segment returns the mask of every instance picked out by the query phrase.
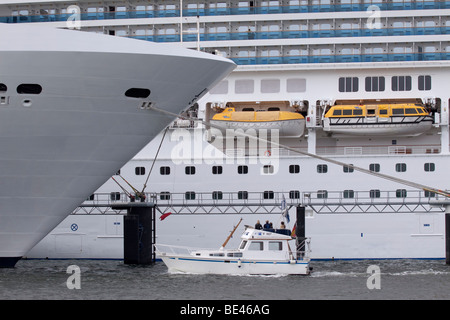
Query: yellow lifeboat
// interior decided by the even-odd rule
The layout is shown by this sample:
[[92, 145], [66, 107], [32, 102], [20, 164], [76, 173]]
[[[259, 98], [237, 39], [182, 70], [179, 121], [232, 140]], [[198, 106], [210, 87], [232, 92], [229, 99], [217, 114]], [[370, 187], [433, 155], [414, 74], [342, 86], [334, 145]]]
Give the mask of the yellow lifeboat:
[[419, 135], [429, 130], [433, 123], [433, 119], [424, 107], [420, 105], [408, 103], [402, 104], [357, 105], [337, 105], [332, 107], [328, 110], [323, 118], [323, 130], [335, 134], [360, 135], [369, 135], [374, 136], [378, 135], [413, 136]]
[[211, 123], [224, 129], [243, 129], [244, 131], [247, 129], [255, 129], [258, 134], [258, 130], [270, 130], [272, 129], [279, 130], [279, 136], [288, 137], [299, 137], [304, 134], [305, 122], [305, 118], [299, 113], [287, 111], [235, 111], [235, 108], [231, 107], [226, 107], [224, 111], [213, 116]]

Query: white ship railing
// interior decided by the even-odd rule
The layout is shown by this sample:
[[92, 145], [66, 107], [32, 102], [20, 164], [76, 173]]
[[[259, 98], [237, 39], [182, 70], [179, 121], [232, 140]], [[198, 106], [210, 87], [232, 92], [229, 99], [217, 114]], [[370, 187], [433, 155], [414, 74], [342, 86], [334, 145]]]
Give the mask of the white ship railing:
[[[330, 156], [337, 155], [349, 156], [354, 155], [396, 155], [403, 154], [407, 155], [412, 154], [416, 155], [423, 154], [439, 154], [441, 151], [441, 146], [436, 144], [437, 145], [422, 145], [400, 146], [395, 145], [375, 146], [348, 146], [330, 147], [322, 146], [316, 147], [316, 155], [326, 155]], [[223, 152], [229, 157], [246, 157], [252, 155], [252, 156], [263, 157], [269, 159], [265, 153], [267, 150], [235, 148], [237, 149], [227, 149]], [[280, 156], [281, 157], [297, 157], [302, 155], [300, 153], [282, 148], [270, 148], [271, 154]], [[291, 147], [291, 148], [300, 152], [308, 152], [308, 146], [303, 147]]]
[[156, 253], [158, 256], [165, 255], [186, 256], [190, 256], [192, 252], [202, 250], [212, 250], [210, 249], [205, 249], [195, 248], [183, 246], [170, 245], [162, 244], [156, 244], [154, 245]]

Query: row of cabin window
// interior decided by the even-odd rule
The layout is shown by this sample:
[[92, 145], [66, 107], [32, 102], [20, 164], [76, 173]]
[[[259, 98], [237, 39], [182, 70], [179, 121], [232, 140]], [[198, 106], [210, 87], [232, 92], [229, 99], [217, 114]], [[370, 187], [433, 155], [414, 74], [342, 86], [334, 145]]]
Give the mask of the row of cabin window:
[[[406, 163], [396, 163], [395, 168], [396, 172], [406, 172], [407, 168]], [[424, 172], [435, 172], [435, 163], [424, 163]], [[185, 175], [196, 175], [196, 166], [185, 166]], [[317, 167], [317, 173], [328, 173], [328, 164], [318, 164]], [[300, 174], [300, 165], [289, 165], [289, 173], [294, 174]], [[248, 174], [248, 165], [239, 165], [237, 169], [238, 174]], [[369, 165], [369, 170], [375, 172], [380, 172], [381, 165], [377, 163], [373, 163]], [[160, 169], [160, 175], [170, 175], [171, 168], [167, 166], [161, 166]], [[263, 173], [269, 174], [274, 172], [274, 167], [271, 165], [263, 165]], [[223, 166], [212, 166], [212, 174], [223, 174]], [[145, 175], [145, 167], [135, 167], [135, 175]], [[350, 166], [343, 166], [343, 172], [348, 173], [354, 172], [354, 168]]]
[[[391, 81], [391, 87], [392, 91], [411, 91], [412, 87], [412, 76], [392, 76]], [[368, 92], [376, 92], [385, 91], [385, 76], [379, 76], [377, 77], [365, 77], [365, 90]], [[339, 92], [355, 92], [359, 91], [359, 77], [340, 77], [339, 80]], [[418, 90], [423, 91], [427, 90], [431, 90], [431, 76], [427, 75], [418, 76]]]
[[[20, 94], [40, 94], [42, 91], [42, 87], [38, 84], [20, 84], [16, 89], [17, 93]], [[2, 83], [0, 83], [0, 92], [6, 92], [8, 89], [6, 85]]]
[[[42, 91], [42, 86], [38, 84], [20, 84], [16, 89], [17, 93], [20, 94], [40, 94]], [[145, 88], [129, 88], [125, 93], [126, 97], [139, 98], [147, 98], [150, 94], [150, 90]], [[0, 92], [5, 92], [8, 90], [7, 85], [3, 84], [5, 83], [0, 83]]]
[[[353, 199], [355, 196], [355, 190], [344, 190], [342, 194], [344, 199]], [[381, 190], [377, 189], [373, 189], [369, 191], [369, 198], [381, 198]], [[289, 199], [300, 199], [301, 195], [300, 190], [290, 190], [289, 193]], [[407, 189], [396, 189], [396, 198], [407, 198]], [[317, 199], [328, 199], [328, 190], [317, 190]], [[223, 200], [223, 191], [212, 191], [212, 200]], [[196, 191], [186, 191], [185, 194], [185, 200], [196, 200]], [[274, 199], [274, 191], [263, 191], [263, 200], [269, 200]], [[248, 200], [248, 191], [238, 191], [238, 200]], [[171, 192], [160, 192], [160, 200], [171, 200]], [[113, 201], [120, 201], [120, 192], [112, 192], [110, 195], [110, 199]], [[424, 197], [434, 197], [436, 193], [429, 191], [424, 191]]]

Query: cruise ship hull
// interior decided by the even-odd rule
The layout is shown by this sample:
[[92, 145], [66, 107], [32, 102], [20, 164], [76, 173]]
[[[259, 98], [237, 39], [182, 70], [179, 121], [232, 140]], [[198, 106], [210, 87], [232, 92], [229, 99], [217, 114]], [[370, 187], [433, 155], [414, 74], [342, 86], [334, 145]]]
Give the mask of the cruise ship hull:
[[[0, 265], [10, 267], [56, 226], [75, 208], [141, 149], [173, 119], [152, 110], [149, 105], [177, 113], [187, 107], [191, 101], [231, 70], [234, 65], [225, 60], [205, 55], [190, 54], [187, 50], [165, 48], [166, 52], [149, 43], [135, 45], [138, 41], [70, 31], [26, 26], [2, 26], [8, 35], [5, 40], [11, 40], [10, 45], [0, 51], [0, 78], [8, 89], [0, 93], [2, 104], [0, 108], [0, 205]], [[148, 88], [150, 92], [148, 98], [126, 93], [131, 88]], [[201, 75], [202, 70], [213, 70], [208, 76]], [[32, 89], [19, 90], [22, 83]], [[37, 84], [42, 90], [33, 91]], [[193, 75], [198, 81], [191, 81]]]

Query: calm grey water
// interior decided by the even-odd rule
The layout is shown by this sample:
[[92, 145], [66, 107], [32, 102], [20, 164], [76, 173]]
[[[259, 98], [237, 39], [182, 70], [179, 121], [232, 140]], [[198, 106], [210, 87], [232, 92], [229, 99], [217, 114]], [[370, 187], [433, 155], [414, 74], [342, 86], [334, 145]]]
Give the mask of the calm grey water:
[[[396, 260], [356, 261], [312, 261], [314, 272], [309, 276], [225, 276], [213, 275], [169, 274], [164, 264], [159, 261], [155, 265], [146, 267], [125, 265], [120, 261], [60, 260], [22, 260], [12, 269], [0, 269], [0, 299], [5, 300], [18, 299], [37, 300], [52, 299], [65, 300], [92, 299], [125, 300], [133, 299], [188, 300], [279, 300], [324, 299], [328, 300], [351, 299], [366, 300], [391, 299], [450, 299], [450, 267], [442, 260]], [[80, 289], [68, 289], [67, 280], [72, 274], [67, 273], [67, 268], [71, 265], [77, 265], [80, 269]], [[367, 273], [367, 268], [372, 265], [378, 266], [380, 271], [378, 280], [379, 288], [369, 289], [367, 283], [371, 274]]]

